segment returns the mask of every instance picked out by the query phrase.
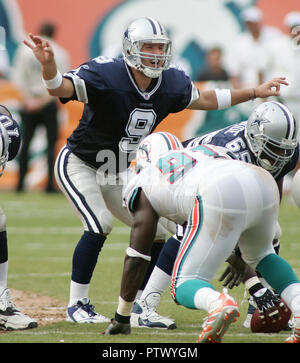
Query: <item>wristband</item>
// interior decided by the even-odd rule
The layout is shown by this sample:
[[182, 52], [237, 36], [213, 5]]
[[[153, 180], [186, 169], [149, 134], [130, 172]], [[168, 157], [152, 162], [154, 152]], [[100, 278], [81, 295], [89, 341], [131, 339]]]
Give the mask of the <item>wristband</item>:
[[215, 89], [216, 98], [217, 98], [218, 107], [219, 111], [220, 109], [224, 109], [230, 107], [231, 107], [231, 93], [230, 89]]
[[246, 283], [244, 283], [247, 290], [248, 290], [256, 284], [261, 282], [260, 281], [257, 276], [255, 276], [250, 278], [246, 281], [244, 282]]
[[253, 89], [253, 95], [252, 100], [255, 100], [257, 98], [256, 93], [256, 91], [254, 87]]
[[47, 80], [46, 81], [43, 77], [42, 80], [44, 84], [47, 89], [55, 89], [60, 87], [62, 83], [63, 80], [62, 75], [58, 70], [56, 75], [53, 79]]

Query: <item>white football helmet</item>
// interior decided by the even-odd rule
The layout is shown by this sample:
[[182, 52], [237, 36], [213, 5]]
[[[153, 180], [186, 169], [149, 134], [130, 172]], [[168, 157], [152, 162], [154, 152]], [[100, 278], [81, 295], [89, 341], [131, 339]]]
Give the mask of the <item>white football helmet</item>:
[[17, 121], [14, 120], [12, 115], [8, 109], [4, 106], [0, 104], [0, 123], [3, 125], [7, 132], [9, 141], [8, 152], [8, 161], [13, 160], [17, 155], [19, 151], [21, 143], [21, 131]]
[[6, 164], [8, 160], [8, 156], [9, 138], [7, 132], [7, 131], [1, 122], [0, 123], [0, 175], [1, 177], [3, 173], [6, 166]]
[[174, 135], [170, 133], [166, 132], [157, 132], [149, 135], [142, 140], [139, 145], [137, 149], [136, 156], [136, 161], [135, 168], [137, 173], [141, 171], [144, 168], [157, 160], [161, 154], [171, 150], [178, 150], [183, 149], [183, 146], [178, 138]]
[[[131, 23], [126, 30], [123, 37], [123, 57], [128, 65], [144, 73], [147, 77], [156, 78], [165, 70], [169, 68], [171, 59], [171, 53], [172, 43], [163, 25], [162, 25], [156, 20], [152, 18], [139, 18]], [[160, 55], [140, 51], [144, 43], [155, 43], [164, 44], [164, 54]], [[147, 66], [143, 64], [144, 59], [151, 59], [153, 66]], [[162, 65], [158, 66], [158, 61], [162, 61]]]
[[273, 175], [278, 174], [284, 166], [291, 159], [298, 144], [297, 138], [298, 126], [297, 122], [293, 115], [286, 106], [278, 102], [264, 102], [253, 111], [248, 119], [245, 131], [245, 135], [251, 150], [257, 158], [257, 164], [267, 170]]

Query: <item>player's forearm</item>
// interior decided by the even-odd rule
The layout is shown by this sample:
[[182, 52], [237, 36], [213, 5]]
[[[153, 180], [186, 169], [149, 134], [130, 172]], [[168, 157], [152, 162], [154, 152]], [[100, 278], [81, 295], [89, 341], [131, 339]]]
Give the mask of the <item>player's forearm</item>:
[[54, 78], [56, 76], [57, 72], [57, 67], [55, 61], [53, 60], [54, 61], [44, 64], [42, 64], [42, 76], [44, 80], [50, 80]]
[[254, 100], [257, 97], [255, 88], [250, 88], [248, 89], [241, 89], [235, 90], [237, 89], [231, 89], [231, 105], [233, 106], [250, 100]]
[[196, 109], [201, 110], [224, 109], [256, 98], [266, 98], [272, 96], [280, 96], [280, 89], [282, 85], [288, 86], [288, 84], [285, 77], [277, 77], [279, 78], [274, 78], [254, 88], [242, 89], [216, 89], [212, 91], [202, 91], [199, 96], [188, 108], [196, 110]]
[[[59, 97], [66, 98], [71, 98], [74, 92], [74, 87], [72, 82], [68, 79], [61, 77], [61, 75], [57, 68], [56, 64], [54, 61], [48, 63], [44, 65], [42, 65], [42, 76], [46, 87], [48, 91], [49, 95]], [[53, 86], [55, 88], [50, 87], [49, 84], [53, 84], [53, 80], [54, 80], [57, 79]]]
[[231, 89], [219, 89], [203, 91], [200, 93], [200, 97], [187, 108], [193, 109], [208, 110], [224, 109], [249, 100], [256, 98], [256, 93], [253, 88], [251, 89], [237, 89], [239, 90]]

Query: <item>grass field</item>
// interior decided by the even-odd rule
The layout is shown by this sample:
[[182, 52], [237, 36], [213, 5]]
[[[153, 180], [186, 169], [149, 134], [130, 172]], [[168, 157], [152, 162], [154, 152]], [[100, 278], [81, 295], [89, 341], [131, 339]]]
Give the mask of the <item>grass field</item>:
[[[8, 287], [42, 294], [58, 299], [67, 304], [68, 299], [71, 264], [73, 250], [81, 234], [81, 225], [64, 196], [60, 194], [50, 195], [30, 192], [18, 194], [11, 192], [2, 192], [0, 198], [2, 207], [7, 215], [7, 223], [9, 250], [9, 276]], [[201, 326], [204, 313], [199, 311], [189, 310], [173, 303], [168, 290], [166, 291], [159, 308], [159, 313], [173, 317], [176, 321], [178, 328], [171, 331], [143, 329], [132, 329], [132, 334], [128, 336], [104, 336], [100, 334], [105, 328], [107, 324], [86, 325], [68, 323], [64, 321], [47, 325], [31, 330], [10, 332], [0, 334], [0, 343], [113, 343], [194, 343], [201, 330]], [[90, 289], [90, 297], [97, 311], [109, 317], [113, 316], [116, 308], [124, 255], [129, 239], [129, 228], [116, 220], [113, 231], [107, 240], [99, 258]], [[298, 276], [300, 276], [300, 211], [284, 199], [280, 210], [280, 221], [283, 231], [280, 254], [289, 261], [294, 268]], [[290, 333], [284, 332], [277, 334], [253, 334], [242, 326], [243, 321], [246, 315], [247, 302], [241, 303], [244, 295], [244, 290], [242, 286], [230, 291], [240, 304], [241, 316], [224, 337], [224, 342], [239, 343], [282, 343]], [[223, 267], [213, 283], [218, 290], [221, 286], [217, 279]]]

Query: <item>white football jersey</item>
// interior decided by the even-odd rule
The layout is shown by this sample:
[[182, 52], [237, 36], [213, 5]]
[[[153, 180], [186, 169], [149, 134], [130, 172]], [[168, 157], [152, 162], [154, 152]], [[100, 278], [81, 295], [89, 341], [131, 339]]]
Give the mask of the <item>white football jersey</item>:
[[221, 179], [226, 183], [226, 176], [230, 176], [234, 171], [240, 173], [256, 166], [244, 163], [238, 160], [232, 160], [228, 154], [228, 150], [221, 147], [210, 145], [202, 145], [193, 148], [176, 151], [171, 151], [162, 155], [155, 164], [144, 169], [136, 176], [131, 180], [124, 190], [123, 199], [130, 212], [134, 211], [134, 201], [139, 189], [142, 188], [153, 208], [159, 216], [165, 217], [179, 224], [184, 223], [192, 208], [197, 195], [200, 195], [204, 201], [209, 192], [211, 184]]

